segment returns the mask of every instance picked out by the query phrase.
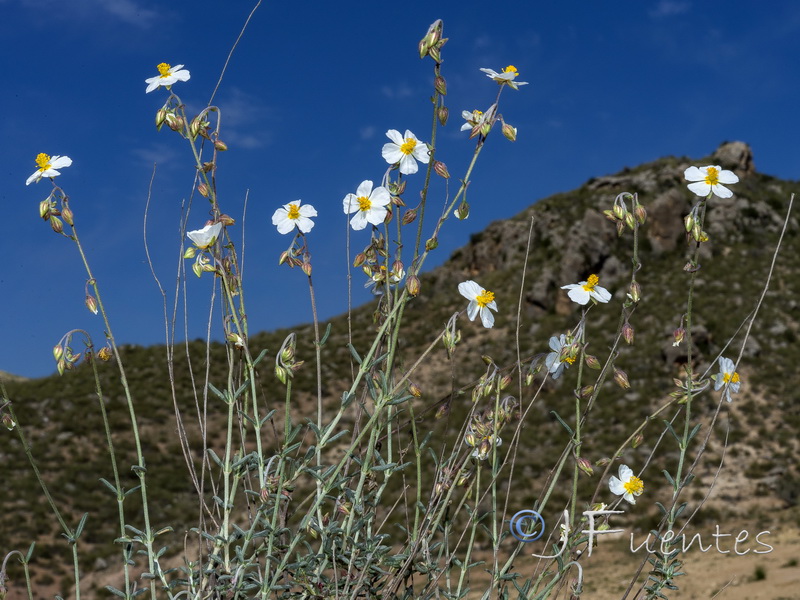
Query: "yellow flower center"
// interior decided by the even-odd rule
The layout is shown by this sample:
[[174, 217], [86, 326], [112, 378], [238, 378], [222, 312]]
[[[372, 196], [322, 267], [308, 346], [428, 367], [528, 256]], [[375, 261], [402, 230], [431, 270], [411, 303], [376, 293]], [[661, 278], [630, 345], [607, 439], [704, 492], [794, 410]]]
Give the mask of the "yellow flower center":
[[518, 72], [515, 66], [511, 65], [509, 65], [503, 69], [503, 73], [518, 75]]
[[575, 357], [571, 357], [567, 356], [564, 360], [564, 362], [566, 362], [571, 365], [574, 364], [574, 363], [576, 359]]
[[475, 299], [477, 303], [480, 308], [485, 308], [489, 304], [494, 301], [494, 293], [487, 290], [483, 290]]
[[589, 277], [586, 283], [582, 287], [585, 291], [589, 292], [593, 292], [595, 288], [599, 282], [599, 277], [593, 273]]
[[367, 211], [371, 209], [371, 203], [369, 197], [362, 196], [357, 198], [359, 206], [359, 210], [363, 211]]
[[622, 484], [626, 492], [634, 495], [639, 494], [643, 492], [644, 486], [643, 481], [637, 477], [631, 476], [630, 480]]
[[295, 204], [291, 204], [287, 215], [287, 219], [296, 220], [300, 218], [300, 213], [298, 205]]
[[739, 383], [740, 379], [738, 372], [734, 372], [733, 374], [728, 373], [724, 373], [723, 377], [723, 381], [726, 383]]
[[172, 66], [166, 63], [159, 63], [161, 64], [157, 65], [157, 69], [160, 73], [160, 77], [164, 78], [168, 76], [169, 76], [169, 72]]
[[51, 157], [44, 153], [39, 153], [36, 158], [35, 161], [40, 171], [45, 171], [51, 167], [50, 161]]
[[706, 183], [712, 186], [719, 184], [719, 170], [712, 166], [707, 167], [707, 173], [705, 179]]
[[404, 143], [400, 147], [401, 152], [407, 155], [411, 155], [417, 144], [417, 140], [410, 138], [406, 138]]

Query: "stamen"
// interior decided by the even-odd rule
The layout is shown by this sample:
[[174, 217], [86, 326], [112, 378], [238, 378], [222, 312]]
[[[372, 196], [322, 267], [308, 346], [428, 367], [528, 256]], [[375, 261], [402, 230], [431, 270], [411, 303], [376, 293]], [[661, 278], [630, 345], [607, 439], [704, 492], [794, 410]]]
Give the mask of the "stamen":
[[476, 297], [476, 301], [480, 308], [485, 308], [489, 304], [494, 301], [494, 293], [485, 289], [483, 292]]
[[159, 63], [161, 64], [157, 65], [157, 69], [159, 72], [161, 77], [167, 77], [172, 66], [166, 63]]
[[705, 182], [712, 186], [719, 184], [719, 170], [712, 166], [707, 167], [707, 172]]
[[407, 155], [411, 155], [414, 149], [418, 141], [412, 138], [406, 138], [404, 143], [400, 147], [401, 152]]
[[629, 481], [625, 482], [623, 486], [626, 492], [633, 494], [641, 493], [643, 491], [644, 487], [643, 481], [637, 477], [632, 476]]
[[591, 274], [588, 278], [586, 283], [582, 287], [585, 291], [589, 292], [593, 292], [595, 288], [599, 282], [599, 278], [596, 274]]
[[35, 161], [40, 170], [44, 171], [51, 167], [50, 162], [51, 157], [45, 153], [41, 153], [37, 155]]
[[362, 196], [357, 198], [359, 206], [359, 210], [366, 211], [370, 210], [371, 206], [371, 200], [367, 197]]
[[297, 204], [291, 204], [288, 212], [287, 217], [292, 220], [296, 220], [300, 218], [300, 213], [299, 208]]
[[503, 71], [505, 73], [513, 73], [514, 75], [518, 75], [518, 72], [515, 66], [511, 65], [506, 66]]

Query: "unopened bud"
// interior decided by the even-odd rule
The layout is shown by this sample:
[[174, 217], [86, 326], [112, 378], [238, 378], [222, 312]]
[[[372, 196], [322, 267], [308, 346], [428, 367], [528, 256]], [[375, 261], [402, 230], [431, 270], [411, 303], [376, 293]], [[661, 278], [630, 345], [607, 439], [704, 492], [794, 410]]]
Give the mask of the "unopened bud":
[[702, 230], [699, 223], [695, 221], [694, 225], [691, 230], [691, 234], [693, 238], [697, 241], [699, 241], [702, 233]]
[[592, 396], [594, 389], [594, 385], [587, 385], [580, 388], [578, 394], [581, 399], [586, 399]]
[[590, 368], [597, 370], [601, 369], [601, 365], [598, 359], [593, 355], [585, 354], [585, 364]]
[[434, 237], [429, 239], [425, 242], [425, 247], [426, 251], [430, 251], [438, 247], [438, 238]]
[[617, 218], [619, 220], [623, 220], [624, 222], [625, 217], [628, 212], [624, 204], [615, 204], [612, 209], [613, 213]]
[[463, 200], [454, 213], [457, 219], [462, 220], [466, 220], [469, 216], [470, 208], [468, 203]]
[[641, 298], [641, 287], [637, 281], [633, 281], [630, 287], [629, 292], [631, 299], [634, 303], [638, 303]]
[[433, 168], [436, 173], [445, 179], [449, 179], [450, 175], [445, 163], [437, 160], [434, 160]]
[[222, 141], [218, 139], [216, 139], [213, 144], [215, 149], [218, 151], [226, 151], [229, 149], [228, 148], [227, 144]]
[[513, 127], [507, 123], [503, 123], [502, 128], [502, 132], [505, 137], [511, 142], [515, 142], [517, 137], [517, 128]]
[[606, 217], [609, 220], [613, 222], [617, 222], [617, 218], [613, 210], [604, 210], [603, 213]]
[[634, 214], [636, 218], [640, 225], [645, 223], [647, 215], [647, 211], [641, 204], [637, 204], [634, 209]]
[[636, 221], [634, 215], [629, 212], [625, 214], [624, 220], [625, 224], [632, 230], [634, 229], [636, 225]]
[[437, 110], [437, 118], [442, 126], [446, 125], [449, 115], [449, 109], [444, 106], [440, 106]]
[[163, 107], [157, 111], [155, 119], [155, 124], [158, 130], [160, 129], [166, 119], [167, 115], [167, 109]]
[[674, 331], [673, 334], [674, 339], [673, 346], [678, 346], [682, 343], [684, 339], [686, 334], [686, 330], [681, 326]]
[[692, 213], [690, 213], [690, 214], [686, 216], [684, 220], [685, 228], [686, 232], [688, 233], [692, 231], [694, 227], [695, 223], [694, 218]]
[[182, 116], [172, 114], [167, 117], [166, 122], [169, 127], [174, 131], [178, 132], [182, 132], [185, 125], [185, 121]]
[[203, 162], [202, 165], [201, 170], [205, 173], [207, 173], [213, 170], [215, 166], [215, 164], [212, 160], [207, 162]]
[[65, 222], [72, 226], [74, 223], [74, 216], [72, 211], [69, 206], [65, 204], [62, 209], [61, 214]]
[[283, 251], [280, 256], [279, 259], [279, 263], [277, 264], [281, 265], [285, 262], [286, 262], [289, 257], [289, 252], [287, 251]]
[[197, 189], [200, 194], [205, 197], [209, 197], [210, 192], [210, 188], [209, 187], [205, 182], [201, 182], [198, 186]]
[[589, 460], [583, 457], [579, 457], [577, 460], [577, 465], [580, 470], [588, 476], [592, 476], [594, 472], [593, 468]]
[[635, 449], [639, 447], [642, 443], [644, 439], [644, 437], [642, 433], [641, 432], [636, 435], [632, 441], [631, 446]]
[[[357, 254], [354, 260], [353, 265], [354, 268], [357, 268], [363, 265], [366, 260], [366, 255], [362, 252]], [[289, 254], [286, 252], [284, 252], [284, 254]], [[283, 259], [283, 255], [282, 253], [282, 257]]]
[[445, 79], [440, 75], [436, 75], [434, 79], [434, 87], [437, 93], [443, 96], [447, 94], [447, 87]]
[[417, 209], [411, 209], [404, 212], [401, 222], [404, 226], [412, 223], [416, 220], [417, 214]]
[[602, 467], [604, 467], [608, 465], [611, 461], [609, 458], [605, 457], [601, 459], [600, 459], [595, 462], [595, 466]]
[[418, 398], [422, 396], [422, 390], [415, 383], [411, 382], [409, 386], [409, 391], [414, 397]]
[[57, 361], [57, 370], [59, 374], [59, 375], [63, 375], [64, 372], [67, 367], [68, 364], [65, 359], [62, 358]]
[[501, 378], [499, 385], [500, 390], [504, 390], [506, 388], [512, 383], [513, 379], [510, 375], [505, 375], [505, 376]]
[[52, 216], [49, 220], [52, 230], [56, 233], [63, 233], [63, 224], [61, 220], [54, 216]]
[[303, 262], [301, 265], [301, 270], [309, 277], [311, 276], [312, 270], [312, 266], [310, 262]]
[[190, 138], [195, 139], [203, 126], [203, 121], [200, 117], [196, 117], [190, 122], [189, 129]]
[[231, 226], [235, 224], [237, 222], [233, 218], [226, 214], [221, 214], [217, 220], [217, 222], [221, 223], [225, 226]]
[[59, 345], [54, 346], [53, 351], [53, 355], [55, 360], [58, 361], [63, 357], [63, 346], [59, 344]]
[[419, 278], [415, 275], [411, 275], [407, 277], [406, 283], [406, 287], [410, 296], [414, 297], [419, 294], [421, 286]]
[[193, 263], [192, 268], [193, 271], [196, 276], [199, 277], [201, 276], [204, 269], [203, 270], [203, 266], [201, 263], [197, 261]]
[[449, 414], [450, 410], [450, 405], [446, 403], [441, 405], [440, 405], [435, 414], [435, 419], [437, 420], [441, 419], [445, 417]]
[[46, 220], [50, 217], [51, 211], [51, 205], [49, 199], [44, 199], [46, 200], [41, 201], [39, 207], [40, 217]]
[[288, 373], [286, 369], [280, 366], [275, 366], [275, 373], [276, 377], [282, 384], [286, 385], [287, 379], [287, 373]]
[[621, 388], [625, 389], [629, 389], [630, 385], [627, 374], [619, 368], [614, 367], [614, 380]]
[[634, 330], [632, 326], [627, 322], [625, 322], [622, 327], [622, 333], [623, 337], [628, 345], [633, 344], [634, 338]]
[[240, 335], [234, 332], [230, 332], [226, 337], [227, 341], [231, 343], [238, 348], [244, 348], [244, 341]]
[[96, 299], [90, 294], [87, 294], [85, 300], [85, 304], [88, 310], [95, 314], [98, 314], [98, 308]]
[[441, 63], [441, 56], [439, 46], [434, 45], [430, 47], [428, 51], [428, 55], [437, 63]]

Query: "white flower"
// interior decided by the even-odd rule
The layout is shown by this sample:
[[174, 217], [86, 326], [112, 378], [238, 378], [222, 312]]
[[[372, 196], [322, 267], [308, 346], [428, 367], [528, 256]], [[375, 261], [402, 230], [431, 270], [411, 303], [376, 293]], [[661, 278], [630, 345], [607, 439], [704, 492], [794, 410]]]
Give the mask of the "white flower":
[[529, 83], [519, 81], [521, 82], [514, 81], [518, 74], [517, 68], [510, 64], [509, 66], [505, 67], [502, 72], [498, 73], [491, 69], [485, 68], [481, 68], [480, 71], [484, 72], [489, 77], [501, 85], [508, 85], [514, 89], [518, 89], [518, 85], [525, 85]]
[[384, 220], [388, 212], [386, 207], [390, 202], [391, 198], [387, 189], [383, 187], [373, 188], [373, 181], [365, 180], [359, 185], [355, 194], [349, 193], [343, 200], [343, 206], [345, 214], [356, 213], [350, 222], [354, 230], [363, 230], [367, 224], [380, 225]]
[[719, 362], [720, 372], [716, 375], [711, 377], [715, 379], [715, 390], [719, 390], [725, 386], [723, 393], [723, 397], [728, 403], [732, 402], [731, 393], [738, 393], [740, 389], [741, 383], [739, 374], [734, 371], [735, 367], [734, 363], [731, 359], [720, 357]]
[[71, 166], [72, 161], [69, 157], [57, 155], [52, 157], [44, 153], [39, 153], [36, 158], [35, 161], [39, 168], [26, 180], [26, 186], [33, 182], [38, 182], [41, 178], [46, 177], [51, 178], [60, 175], [58, 169]]
[[405, 274], [404, 270], [402, 268], [397, 271], [393, 270], [389, 272], [387, 278], [387, 269], [385, 265], [382, 265], [378, 268], [374, 268], [373, 272], [369, 280], [364, 285], [365, 288], [369, 288], [375, 286], [373, 293], [376, 295], [380, 295], [384, 292], [381, 288], [385, 285], [392, 286], [396, 285], [401, 281]]
[[161, 86], [170, 86], [179, 81], [186, 81], [190, 79], [190, 72], [184, 69], [182, 64], [172, 67], [166, 63], [160, 63], [157, 67], [160, 75], [144, 80], [148, 85], [146, 89], [146, 93], [151, 92]]
[[563, 285], [561, 289], [567, 289], [569, 298], [579, 304], [586, 305], [591, 298], [599, 302], [607, 303], [611, 299], [611, 294], [604, 288], [598, 285], [599, 279], [597, 275], [591, 274], [587, 281], [583, 281], [576, 284]]
[[721, 198], [730, 198], [734, 192], [720, 184], [733, 184], [738, 182], [739, 178], [731, 171], [727, 170], [723, 170], [718, 166], [711, 166], [699, 167], [691, 166], [685, 170], [684, 176], [687, 181], [694, 182], [688, 185], [689, 190], [701, 197], [709, 197], [713, 194]]
[[625, 500], [634, 505], [636, 501], [634, 496], [638, 496], [642, 494], [644, 487], [643, 481], [634, 475], [631, 469], [625, 465], [620, 465], [619, 470], [619, 478], [612, 476], [609, 480], [609, 488], [612, 493], [618, 495], [622, 495]]
[[214, 224], [207, 224], [201, 229], [187, 232], [187, 237], [201, 250], [207, 249], [215, 243], [221, 231], [223, 224], [221, 222]]
[[461, 131], [471, 130], [483, 122], [484, 114], [481, 110], [473, 110], [472, 112], [464, 110], [462, 113], [462, 118], [467, 122], [461, 126]]
[[559, 378], [564, 369], [575, 362], [575, 358], [571, 358], [566, 355], [563, 360], [561, 358], [563, 349], [567, 344], [565, 335], [561, 333], [560, 337], [552, 336], [549, 341], [549, 346], [552, 350], [545, 359], [545, 365], [554, 379]]
[[471, 454], [472, 457], [481, 460], [486, 460], [491, 452], [493, 446], [499, 448], [503, 443], [501, 437], [490, 434], [481, 440], [478, 441], [475, 448]]
[[401, 136], [399, 131], [391, 129], [386, 134], [392, 142], [384, 144], [382, 151], [382, 157], [390, 164], [394, 164], [399, 163], [399, 171], [403, 174], [412, 174], [417, 172], [418, 168], [416, 161], [426, 164], [429, 162], [430, 154], [426, 145], [418, 140], [414, 134], [408, 130], [405, 131], [405, 136]]
[[308, 233], [314, 226], [314, 222], [309, 218], [317, 216], [317, 212], [312, 205], [308, 205], [301, 206], [301, 199], [287, 204], [276, 210], [272, 217], [272, 222], [277, 228], [279, 233], [284, 234], [289, 233], [295, 226], [303, 233]]
[[494, 323], [494, 316], [489, 309], [496, 311], [498, 310], [494, 297], [494, 293], [486, 290], [473, 281], [469, 280], [459, 284], [458, 289], [461, 295], [468, 299], [470, 302], [467, 309], [467, 313], [470, 320], [474, 320], [476, 315], [480, 314], [483, 326], [490, 329]]

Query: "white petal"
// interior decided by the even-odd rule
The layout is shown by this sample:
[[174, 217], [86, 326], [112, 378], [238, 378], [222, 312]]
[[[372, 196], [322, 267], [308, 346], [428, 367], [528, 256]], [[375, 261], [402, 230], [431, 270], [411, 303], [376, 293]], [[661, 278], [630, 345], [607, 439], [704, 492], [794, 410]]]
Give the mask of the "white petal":
[[405, 174], [413, 174], [417, 172], [418, 168], [417, 163], [413, 156], [414, 155], [409, 155], [403, 154], [403, 156], [400, 160], [400, 164], [399, 169], [400, 173]]
[[419, 161], [424, 164], [428, 164], [430, 157], [430, 152], [426, 144], [420, 142], [417, 144], [411, 154]]
[[721, 170], [718, 175], [718, 180], [720, 183], [729, 184], [738, 183], [739, 179], [732, 171], [726, 170]]
[[399, 131], [392, 129], [386, 132], [387, 137], [398, 146], [403, 145], [404, 141]]
[[697, 195], [702, 197], [707, 196], [711, 189], [710, 185], [704, 181], [697, 181], [699, 182], [692, 183], [687, 186], [689, 190]]
[[705, 179], [706, 175], [701, 169], [695, 166], [692, 166], [687, 168], [684, 172], [684, 176], [687, 181], [701, 181]]
[[33, 182], [38, 182], [41, 178], [41, 172], [40, 170], [36, 170], [26, 181], [26, 185], [28, 185]]
[[471, 301], [475, 300], [475, 298], [483, 292], [483, 288], [475, 282], [471, 280], [466, 280], [468, 281], [463, 282], [458, 285], [458, 289], [462, 296], [466, 298]]
[[386, 188], [382, 187], [376, 187], [369, 196], [370, 203], [374, 206], [382, 207], [388, 205], [391, 200], [390, 194]]
[[628, 482], [633, 476], [633, 471], [626, 465], [620, 465], [619, 470], [619, 478], [624, 482]]
[[403, 157], [407, 155], [401, 152], [399, 145], [392, 143], [388, 143], [383, 146], [382, 151], [382, 157], [390, 164], [394, 164], [400, 162]]
[[359, 185], [356, 192], [356, 196], [361, 197], [369, 197], [373, 187], [373, 182], [369, 180], [364, 180]]
[[611, 476], [609, 480], [609, 488], [612, 493], [616, 495], [621, 495], [626, 493], [622, 481], [615, 476]]
[[71, 166], [73, 160], [66, 156], [55, 156], [51, 158], [50, 165], [52, 169], [58, 169]]
[[568, 295], [571, 300], [581, 305], [586, 305], [589, 301], [590, 297], [589, 293], [585, 291], [581, 285], [575, 285], [568, 291]]
[[313, 217], [318, 216], [315, 208], [311, 204], [307, 204], [299, 207], [299, 212], [302, 217]]
[[366, 220], [371, 224], [376, 226], [381, 225], [384, 221], [388, 212], [386, 208], [382, 206], [374, 206], [368, 211], [361, 211], [362, 215], [366, 212]]
[[287, 218], [277, 223], [277, 228], [279, 233], [284, 234], [288, 233], [294, 229], [294, 221]]
[[363, 211], [358, 210], [350, 221], [351, 225], [354, 230], [363, 230], [366, 226], [368, 222], [366, 216]]
[[600, 302], [606, 303], [610, 300], [612, 296], [608, 290], [604, 288], [599, 286], [595, 286], [594, 292], [590, 295]]
[[492, 328], [494, 323], [494, 316], [487, 306], [483, 308], [479, 311], [481, 316], [483, 326], [486, 328]]
[[349, 193], [351, 194], [347, 194], [343, 200], [343, 209], [345, 214], [349, 214], [355, 212], [359, 210], [359, 205], [357, 197], [355, 194]]
[[479, 307], [476, 301], [472, 300], [469, 304], [467, 310], [468, 317], [472, 321], [474, 320], [479, 311]]
[[301, 215], [297, 220], [297, 225], [300, 231], [304, 233], [310, 232], [313, 228], [315, 224], [312, 220], [306, 217]]
[[724, 199], [729, 198], [733, 196], [733, 192], [727, 188], [718, 184], [710, 187], [715, 195], [719, 197]]

